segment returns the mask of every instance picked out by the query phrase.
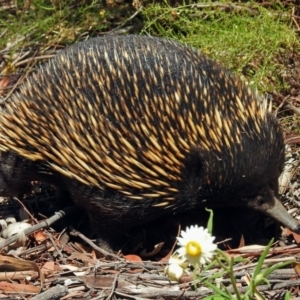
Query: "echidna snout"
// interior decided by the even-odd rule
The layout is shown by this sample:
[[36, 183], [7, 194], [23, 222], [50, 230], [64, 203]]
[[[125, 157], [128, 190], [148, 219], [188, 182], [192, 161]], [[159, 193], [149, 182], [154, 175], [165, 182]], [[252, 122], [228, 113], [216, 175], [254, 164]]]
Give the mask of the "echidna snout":
[[22, 185], [36, 179], [48, 182], [68, 191], [75, 202], [86, 209], [93, 225], [104, 244], [110, 245], [115, 236], [133, 226], [172, 213], [216, 205], [241, 205], [263, 211], [294, 231], [300, 232], [298, 223], [291, 218], [277, 198], [278, 178], [284, 163], [284, 145], [282, 132], [276, 119], [271, 113], [265, 100], [238, 78], [196, 50], [168, 40], [150, 37], [130, 36], [107, 36], [89, 40], [70, 47], [60, 53], [34, 74], [9, 100], [6, 106], [0, 113], [0, 149], [2, 153], [0, 164], [0, 190], [11, 193], [15, 186], [17, 191], [22, 191]]
[[243, 199], [246, 200], [247, 206], [253, 209], [258, 210], [268, 215], [296, 233], [300, 233], [300, 224], [287, 213], [286, 210], [278, 198], [274, 193], [274, 191], [269, 188], [265, 188], [263, 193], [261, 193], [249, 201], [249, 199]]
[[286, 210], [281, 203], [277, 198], [274, 198], [274, 206], [269, 208], [264, 212], [291, 230], [299, 234], [300, 232], [300, 224], [293, 219], [286, 211]]

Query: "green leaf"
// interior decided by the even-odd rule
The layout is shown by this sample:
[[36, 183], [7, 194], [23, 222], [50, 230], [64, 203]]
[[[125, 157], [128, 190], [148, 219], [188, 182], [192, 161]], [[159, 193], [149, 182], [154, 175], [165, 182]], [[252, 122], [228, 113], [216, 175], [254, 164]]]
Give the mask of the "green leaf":
[[289, 291], [287, 292], [286, 293], [284, 299], [285, 300], [290, 300], [291, 298], [291, 292]]
[[213, 226], [213, 219], [214, 213], [213, 215], [213, 210], [209, 209], [206, 208], [206, 212], [207, 210], [210, 214], [210, 216], [208, 220], [207, 227], [209, 233], [212, 234]]

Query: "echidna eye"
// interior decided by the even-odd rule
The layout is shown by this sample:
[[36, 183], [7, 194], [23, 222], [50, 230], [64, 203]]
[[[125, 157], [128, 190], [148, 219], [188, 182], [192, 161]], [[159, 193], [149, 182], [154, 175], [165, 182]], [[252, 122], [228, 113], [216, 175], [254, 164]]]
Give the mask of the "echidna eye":
[[255, 199], [258, 205], [262, 205], [266, 202], [264, 197], [260, 195], [255, 198]]

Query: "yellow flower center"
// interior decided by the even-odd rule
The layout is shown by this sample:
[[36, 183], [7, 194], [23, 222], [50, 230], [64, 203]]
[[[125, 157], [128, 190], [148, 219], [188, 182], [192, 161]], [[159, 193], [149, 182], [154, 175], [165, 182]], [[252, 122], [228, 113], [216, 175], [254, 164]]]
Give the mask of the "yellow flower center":
[[188, 255], [193, 256], [198, 256], [202, 254], [202, 249], [199, 243], [195, 241], [191, 241], [186, 244], [186, 251]]

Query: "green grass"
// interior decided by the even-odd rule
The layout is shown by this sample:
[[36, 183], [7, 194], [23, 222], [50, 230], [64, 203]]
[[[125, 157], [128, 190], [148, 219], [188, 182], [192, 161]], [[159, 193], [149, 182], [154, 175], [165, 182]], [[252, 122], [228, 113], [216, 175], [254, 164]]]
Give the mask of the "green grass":
[[175, 39], [201, 49], [205, 53], [221, 62], [229, 68], [246, 77], [250, 84], [262, 91], [279, 90], [284, 87], [279, 77], [284, 67], [277, 63], [276, 57], [281, 52], [299, 50], [299, 42], [292, 26], [290, 9], [275, 5], [271, 8], [265, 9], [253, 3], [236, 3], [236, 8], [227, 13], [223, 8], [229, 1], [222, 3], [205, 1], [200, 8], [196, 6], [186, 5], [173, 8], [166, 4], [158, 4], [146, 7], [143, 13], [145, 19], [144, 34], [157, 35]]
[[106, 18], [114, 13], [105, 9], [100, 5], [100, 1], [94, 0], [88, 2], [84, 0], [80, 1], [50, 1], [36, 0], [31, 2], [30, 7], [24, 7], [24, 1], [19, 1], [17, 10], [12, 13], [5, 11], [0, 11], [0, 32], [1, 36], [0, 43], [0, 49], [3, 49], [9, 43], [18, 43], [12, 48], [17, 49], [18, 47], [31, 46], [35, 44], [53, 45], [58, 44], [70, 44], [75, 42], [82, 34], [87, 33], [92, 36], [97, 32], [107, 31], [109, 24]]
[[[172, 7], [166, 3], [154, 4], [147, 3], [142, 11], [144, 25], [141, 34], [148, 34], [175, 39], [201, 49], [205, 53], [216, 59], [229, 68], [246, 77], [249, 83], [263, 92], [270, 91], [278, 91], [288, 87], [281, 78], [284, 68], [276, 59], [279, 54], [283, 55], [291, 51], [300, 51], [299, 42], [291, 22], [291, 8], [281, 6], [279, 2], [274, 1], [272, 6], [266, 9], [254, 3], [248, 2], [239, 3], [202, 1], [200, 4]], [[115, 27], [133, 13], [131, 4], [127, 6], [119, 6], [114, 9], [102, 6], [101, 1], [93, 0], [69, 1], [71, 0], [57, 1], [34, 0], [27, 8], [22, 1], [18, 1], [18, 8], [13, 14], [0, 10], [0, 50], [5, 49], [7, 45], [11, 45], [8, 52], [12, 57], [15, 51], [35, 45], [42, 48], [59, 44], [70, 44], [76, 42], [82, 35], [91, 36], [106, 32]]]
[[45, 59], [38, 59], [36, 63], [41, 64], [47, 59], [49, 53], [53, 54], [53, 50], [59, 45], [59, 47], [75, 43], [77, 41], [108, 32], [115, 28], [133, 13], [133, 6], [124, 5], [116, 7], [104, 6], [101, 0], [86, 0], [76, 1], [66, 0], [62, 1], [54, 0], [51, 1], [39, 0], [27, 1], [18, 1], [16, 9], [0, 11], [0, 55], [5, 53], [5, 59], [0, 68], [0, 76], [9, 74], [20, 73], [24, 73], [25, 63], [20, 68], [16, 67], [16, 59], [21, 61], [25, 52], [25, 59], [45, 56]]
[[[262, 92], [273, 91], [281, 91], [289, 87], [282, 78], [285, 68], [277, 59], [279, 55], [284, 55], [293, 51], [299, 51], [300, 45], [291, 20], [291, 7], [283, 7], [279, 2], [273, 1], [271, 6], [266, 9], [253, 2], [233, 3], [229, 1], [213, 2], [203, 0], [198, 4], [172, 7], [166, 3], [155, 4], [147, 3], [141, 13], [144, 21], [144, 25], [141, 34], [148, 34], [175, 39], [201, 49], [201, 51], [216, 59], [230, 69], [245, 77], [248, 82]], [[12, 13], [5, 11], [0, 11], [0, 50], [6, 49], [6, 45], [10, 45], [7, 52], [13, 62], [14, 54], [23, 48], [36, 46], [41, 53], [49, 46], [52, 47], [59, 44], [71, 44], [82, 38], [104, 33], [116, 27], [133, 13], [131, 3], [113, 8], [104, 6], [100, 0], [58, 1], [33, 0], [27, 8], [24, 1], [18, 1], [18, 8]]]

